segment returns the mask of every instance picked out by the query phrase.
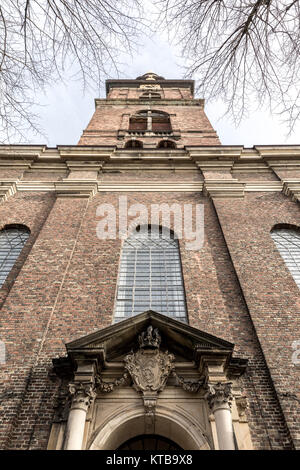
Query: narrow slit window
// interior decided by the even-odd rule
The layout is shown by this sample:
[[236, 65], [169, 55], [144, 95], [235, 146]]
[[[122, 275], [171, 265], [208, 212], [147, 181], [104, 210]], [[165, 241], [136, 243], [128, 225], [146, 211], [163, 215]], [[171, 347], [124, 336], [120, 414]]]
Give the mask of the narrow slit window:
[[183, 322], [187, 322], [186, 304], [178, 240], [174, 238], [172, 234], [159, 228], [156, 232], [151, 232], [151, 228], [136, 231], [124, 242], [120, 267], [115, 312], [115, 322], [134, 316], [150, 309]]

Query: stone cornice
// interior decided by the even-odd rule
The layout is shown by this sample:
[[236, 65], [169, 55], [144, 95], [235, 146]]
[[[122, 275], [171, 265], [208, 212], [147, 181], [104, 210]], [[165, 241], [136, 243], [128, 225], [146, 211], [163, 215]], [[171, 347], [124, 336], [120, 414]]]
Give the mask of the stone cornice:
[[208, 194], [211, 198], [240, 198], [244, 197], [245, 184], [237, 180], [231, 179], [233, 180], [210, 180], [204, 183], [204, 189], [203, 187], [204, 194]]
[[178, 182], [156, 181], [120, 181], [112, 182], [106, 181], [100, 182], [99, 180], [98, 185], [98, 191], [102, 192], [107, 191], [109, 192], [114, 191], [120, 191], [141, 192], [139, 191], [148, 192], [202, 192], [203, 188], [203, 184], [201, 181], [197, 182]]
[[210, 180], [205, 182], [199, 181], [185, 181], [183, 182], [147, 180], [141, 181], [106, 181], [87, 179], [79, 180], [66, 178], [61, 181], [47, 181], [43, 180], [37, 181], [0, 179], [0, 201], [4, 201], [18, 191], [35, 192], [55, 192], [58, 197], [76, 197], [85, 198], [92, 197], [99, 192], [190, 192], [203, 193], [211, 197], [223, 197], [221, 198], [243, 197], [246, 192], [279, 192], [283, 191], [287, 196], [292, 196], [296, 201], [298, 192], [300, 193], [300, 180], [287, 181], [283, 183], [279, 181], [262, 181], [244, 182], [236, 180]]
[[145, 99], [133, 98], [135, 99], [129, 98], [120, 99], [95, 99], [95, 107], [108, 106], [106, 105], [117, 106], [123, 105], [130, 106], [137, 106], [150, 105], [159, 107], [162, 106], [186, 106], [199, 107], [204, 108], [204, 99], [168, 99], [164, 98], [155, 100], [156, 99]]
[[292, 200], [296, 201], [300, 200], [300, 178], [296, 179], [284, 179], [283, 182], [283, 193], [288, 196], [292, 198]]
[[79, 161], [84, 162], [103, 163], [112, 159], [134, 158], [138, 157], [166, 160], [166, 158], [175, 158], [179, 157], [190, 160], [200, 165], [208, 164], [218, 166], [232, 161], [233, 166], [238, 165], [236, 169], [242, 170], [242, 165], [247, 164], [247, 170], [251, 168], [255, 171], [262, 168], [263, 163], [269, 166], [279, 167], [288, 165], [290, 167], [300, 169], [300, 146], [259, 146], [248, 149], [241, 146], [224, 146], [220, 145], [210, 146], [186, 146], [184, 150], [158, 150], [154, 148], [134, 150], [128, 151], [128, 149], [117, 149], [115, 145], [105, 146], [82, 146], [78, 145], [62, 146], [52, 148], [42, 145], [0, 145], [0, 169], [7, 166], [12, 167], [28, 168], [34, 163], [59, 163]]
[[[98, 192], [109, 191], [128, 191], [203, 192], [212, 197], [243, 197], [245, 192], [282, 192], [297, 201], [300, 194], [300, 178], [269, 181], [255, 180], [255, 172], [267, 173], [273, 170], [300, 170], [300, 146], [263, 146], [245, 149], [241, 146], [205, 146], [189, 147], [185, 150], [163, 150], [151, 149], [135, 150], [117, 149], [113, 146], [60, 146], [51, 149], [41, 145], [31, 146], [19, 145], [15, 146], [0, 146], [0, 195], [2, 202], [18, 191], [54, 191], [61, 197], [91, 197]], [[151, 180], [125, 181], [118, 177], [113, 181], [100, 180], [98, 174], [107, 171], [121, 170], [162, 170], [200, 170], [206, 178], [204, 182], [191, 179], [182, 181]], [[48, 180], [39, 178], [38, 173], [42, 172], [46, 175], [48, 171], [53, 173], [68, 174], [68, 178], [58, 181], [53, 181], [53, 177]], [[1, 170], [19, 170], [17, 177], [1, 178]], [[233, 178], [237, 172], [253, 174], [253, 181]], [[30, 172], [32, 181], [23, 179], [22, 172]]]
[[7, 180], [8, 181], [1, 181], [0, 184], [0, 202], [2, 202], [6, 200], [17, 192], [17, 187], [15, 182]]
[[112, 79], [106, 80], [106, 93], [108, 94], [110, 88], [138, 88], [142, 84], [150, 85], [148, 84], [159, 84], [163, 88], [168, 88], [172, 87], [181, 88], [191, 88], [192, 95], [194, 92], [194, 80], [172, 79], [165, 79], [159, 78], [154, 81], [151, 81], [143, 79]]
[[274, 160], [283, 159], [298, 159], [300, 163], [300, 145], [282, 145], [270, 146], [264, 145], [266, 146], [255, 146], [253, 147], [265, 161], [271, 160], [276, 159]]

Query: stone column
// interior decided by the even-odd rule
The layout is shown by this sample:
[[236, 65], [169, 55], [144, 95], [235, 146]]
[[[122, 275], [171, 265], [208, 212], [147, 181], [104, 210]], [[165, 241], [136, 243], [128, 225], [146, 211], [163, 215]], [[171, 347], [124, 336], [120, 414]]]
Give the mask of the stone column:
[[86, 384], [81, 382], [77, 383], [71, 383], [69, 386], [70, 393], [73, 397], [68, 419], [64, 448], [66, 450], [81, 450], [84, 434], [87, 411], [94, 399], [96, 394], [93, 387], [90, 383]]
[[220, 382], [213, 384], [208, 384], [208, 392], [207, 397], [210, 408], [211, 408], [215, 418], [219, 449], [222, 450], [235, 450], [233, 427], [230, 407], [232, 398], [231, 389], [231, 383], [227, 382]]

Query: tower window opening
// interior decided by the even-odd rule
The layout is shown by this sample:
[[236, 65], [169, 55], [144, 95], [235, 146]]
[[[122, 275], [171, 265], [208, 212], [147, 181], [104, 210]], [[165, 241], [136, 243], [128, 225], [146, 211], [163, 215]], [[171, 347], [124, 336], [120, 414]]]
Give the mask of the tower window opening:
[[141, 111], [131, 117], [129, 123], [129, 131], [139, 131], [162, 132], [168, 132], [168, 133], [172, 132], [170, 117], [166, 112], [160, 111], [149, 110], [147, 111]]
[[125, 145], [125, 148], [128, 149], [142, 149], [143, 147], [143, 142], [136, 140], [131, 139], [133, 140], [128, 140]]
[[163, 140], [159, 142], [157, 148], [161, 148], [162, 149], [167, 148], [172, 149], [176, 149], [176, 145], [173, 141], [167, 140]]

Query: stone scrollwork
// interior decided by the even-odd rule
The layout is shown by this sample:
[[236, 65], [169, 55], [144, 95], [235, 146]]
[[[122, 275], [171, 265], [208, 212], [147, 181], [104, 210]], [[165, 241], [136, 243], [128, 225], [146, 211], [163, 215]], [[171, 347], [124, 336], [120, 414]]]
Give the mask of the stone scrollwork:
[[207, 383], [207, 392], [206, 396], [210, 407], [213, 411], [218, 408], [225, 406], [230, 407], [233, 398], [231, 390], [231, 382], [219, 382], [215, 383]]

